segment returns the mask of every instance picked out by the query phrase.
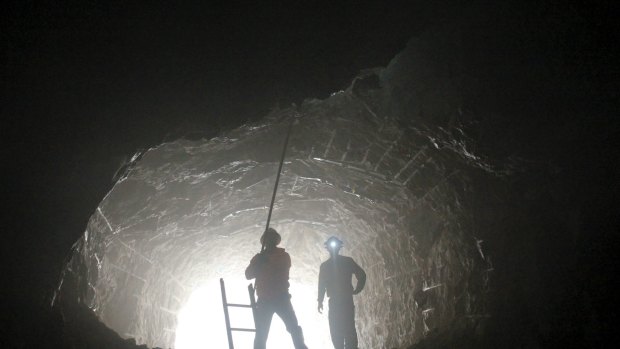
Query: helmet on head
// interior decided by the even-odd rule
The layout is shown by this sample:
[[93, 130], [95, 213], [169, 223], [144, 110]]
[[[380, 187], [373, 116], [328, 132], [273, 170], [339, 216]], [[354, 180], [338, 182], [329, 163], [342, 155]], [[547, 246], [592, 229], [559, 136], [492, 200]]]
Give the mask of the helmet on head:
[[281, 241], [281, 237], [279, 233], [274, 229], [272, 228], [268, 228], [261, 237], [260, 240], [261, 244], [267, 246], [277, 246]]
[[334, 236], [331, 236], [330, 238], [326, 240], [324, 244], [327, 249], [330, 250], [338, 250], [343, 246], [343, 242], [341, 240]]

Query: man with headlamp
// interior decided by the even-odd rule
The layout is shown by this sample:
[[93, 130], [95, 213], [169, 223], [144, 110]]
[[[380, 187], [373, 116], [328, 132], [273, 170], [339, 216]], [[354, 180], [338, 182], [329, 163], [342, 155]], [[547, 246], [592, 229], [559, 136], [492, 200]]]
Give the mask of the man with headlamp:
[[[353, 300], [353, 296], [361, 292], [364, 287], [366, 280], [366, 274], [362, 268], [350, 257], [344, 256], [340, 256], [339, 252], [344, 243], [336, 237], [331, 236], [324, 244], [330, 254], [330, 258], [321, 264], [319, 273], [318, 292], [318, 311], [322, 314], [323, 306], [323, 301], [326, 293], [329, 299], [329, 310], [328, 314], [331, 338], [335, 349], [357, 349], [358, 342], [355, 324], [355, 308]], [[357, 282], [355, 289], [352, 285], [352, 276], [355, 275]]]

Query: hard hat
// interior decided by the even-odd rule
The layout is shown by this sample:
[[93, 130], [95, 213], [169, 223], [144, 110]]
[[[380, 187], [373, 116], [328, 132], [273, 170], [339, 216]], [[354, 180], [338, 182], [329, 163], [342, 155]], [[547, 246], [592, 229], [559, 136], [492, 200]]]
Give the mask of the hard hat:
[[326, 240], [324, 244], [327, 249], [336, 250], [334, 249], [339, 249], [343, 246], [343, 242], [341, 240], [334, 236], [332, 236]]
[[260, 241], [262, 245], [271, 246], [277, 246], [281, 241], [281, 237], [279, 233], [274, 229], [272, 228], [268, 228], [261, 237]]

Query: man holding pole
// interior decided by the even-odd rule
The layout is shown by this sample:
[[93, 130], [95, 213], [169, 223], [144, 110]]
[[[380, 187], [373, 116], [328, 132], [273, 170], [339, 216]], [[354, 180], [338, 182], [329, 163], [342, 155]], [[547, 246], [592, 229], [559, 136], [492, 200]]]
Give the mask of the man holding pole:
[[254, 256], [244, 274], [248, 280], [256, 278], [255, 287], [258, 297], [256, 305], [256, 333], [254, 343], [254, 349], [265, 349], [273, 314], [275, 313], [281, 318], [292, 338], [295, 349], [307, 349], [305, 344], [301, 327], [298, 325], [298, 321], [291, 303], [289, 291], [289, 272], [291, 265], [290, 255], [282, 248], [277, 247], [281, 240], [280, 236], [274, 228], [267, 228], [260, 240], [263, 247], [262, 251]]

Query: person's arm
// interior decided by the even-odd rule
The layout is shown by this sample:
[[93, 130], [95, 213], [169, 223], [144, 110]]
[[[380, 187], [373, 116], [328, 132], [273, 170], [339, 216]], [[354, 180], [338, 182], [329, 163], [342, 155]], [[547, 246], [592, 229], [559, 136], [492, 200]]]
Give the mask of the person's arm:
[[322, 313], [323, 307], [323, 302], [326, 291], [325, 280], [325, 275], [323, 267], [321, 265], [319, 273], [318, 290], [318, 300], [317, 298], [318, 304], [317, 309], [319, 313]]
[[260, 267], [260, 261], [265, 257], [260, 254], [256, 254], [251, 260], [249, 265], [248, 266], [245, 271], [245, 276], [247, 280], [253, 279], [257, 276], [259, 267]]
[[353, 292], [354, 295], [360, 293], [363, 289], [365, 285], [366, 279], [366, 274], [364, 270], [352, 259], [351, 259], [353, 270], [353, 274], [356, 276], [357, 282], [356, 286]]
[[289, 254], [287, 253], [283, 253], [280, 258], [278, 263], [278, 267], [273, 271], [280, 274], [280, 278], [287, 281], [288, 283], [291, 264], [291, 258]]

